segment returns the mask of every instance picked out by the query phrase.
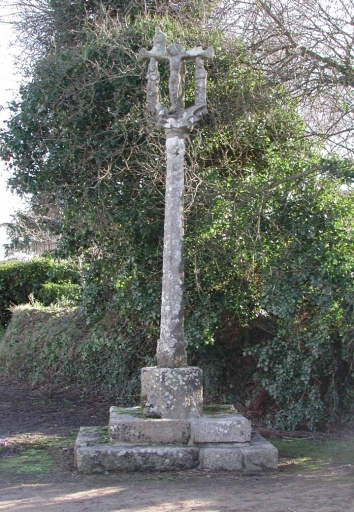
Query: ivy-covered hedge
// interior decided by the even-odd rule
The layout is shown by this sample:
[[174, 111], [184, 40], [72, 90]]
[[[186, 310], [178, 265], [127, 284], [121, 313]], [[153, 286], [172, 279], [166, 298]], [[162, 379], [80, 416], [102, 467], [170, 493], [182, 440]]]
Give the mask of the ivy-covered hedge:
[[[12, 317], [5, 334], [0, 340], [0, 365], [3, 373], [31, 387], [42, 386], [51, 390], [72, 387], [94, 394], [109, 393], [117, 405], [128, 406], [138, 405], [140, 398], [140, 371], [143, 366], [155, 366], [156, 338], [148, 339], [143, 329], [132, 331], [133, 327], [120, 312], [108, 310], [100, 320], [92, 322], [82, 308], [58, 307], [44, 307], [37, 304], [20, 306], [14, 308]], [[188, 359], [190, 364], [203, 368], [204, 403], [234, 403], [239, 410], [238, 404], [250, 401], [253, 387], [251, 376], [254, 369], [254, 362], [248, 358], [245, 365], [243, 360], [242, 349], [248, 337], [263, 337], [259, 331], [240, 328], [230, 328], [227, 334], [227, 340], [195, 350], [189, 347]]]
[[[10, 306], [29, 303], [30, 297], [37, 299], [43, 298], [46, 304], [53, 303], [53, 294], [61, 297], [65, 296], [69, 286], [70, 290], [70, 300], [73, 293], [73, 284], [75, 291], [75, 297], [79, 295], [79, 289], [80, 277], [75, 265], [69, 262], [55, 261], [48, 258], [39, 258], [28, 261], [21, 261], [13, 260], [0, 262], [0, 324], [5, 327], [8, 324], [11, 317]], [[50, 283], [57, 285], [54, 293]], [[57, 290], [59, 285], [60, 291]]]
[[137, 405], [140, 394], [140, 368], [154, 363], [152, 356], [155, 351], [155, 347], [143, 345], [142, 337], [131, 338], [122, 319], [117, 313], [109, 312], [98, 323], [89, 323], [82, 308], [49, 307], [25, 305], [14, 308], [13, 314], [5, 335], [0, 341], [0, 365], [4, 374], [33, 387], [42, 386], [52, 389], [59, 389], [63, 387], [78, 387], [83, 391], [93, 393], [108, 392], [119, 405]]

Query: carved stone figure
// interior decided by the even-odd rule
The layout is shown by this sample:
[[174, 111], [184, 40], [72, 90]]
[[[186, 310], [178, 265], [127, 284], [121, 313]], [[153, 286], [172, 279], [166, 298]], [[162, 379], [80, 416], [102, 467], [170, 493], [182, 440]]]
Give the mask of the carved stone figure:
[[[149, 51], [145, 49], [141, 49], [138, 57], [142, 60], [150, 60], [147, 77], [147, 101], [149, 113], [154, 116], [161, 127], [168, 128], [164, 121], [172, 117], [179, 120], [185, 119], [184, 127], [190, 130], [195, 122], [206, 112], [206, 72], [204, 68], [204, 60], [212, 59], [214, 54], [213, 50], [210, 46], [206, 51], [201, 47], [195, 47], [190, 50], [186, 51], [181, 44], [171, 44], [166, 48], [167, 36], [161, 31], [159, 27], [156, 27], [153, 48]], [[185, 61], [192, 61], [195, 60], [195, 105], [184, 111], [184, 96]], [[170, 108], [165, 108], [159, 104], [159, 84], [158, 61], [169, 61], [170, 70], [169, 83], [169, 90]], [[175, 127], [182, 127], [180, 122]]]
[[169, 88], [169, 94], [171, 106], [168, 111], [169, 114], [180, 113], [184, 108], [184, 82], [186, 69], [184, 60], [183, 59], [183, 47], [179, 44], [172, 44], [167, 49], [170, 67]]

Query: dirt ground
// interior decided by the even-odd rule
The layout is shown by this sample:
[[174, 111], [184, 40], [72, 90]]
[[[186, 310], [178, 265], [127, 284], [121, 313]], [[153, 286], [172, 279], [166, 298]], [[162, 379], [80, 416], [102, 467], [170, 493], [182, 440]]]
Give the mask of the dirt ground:
[[178, 473], [134, 473], [98, 475], [79, 475], [73, 467], [73, 446], [78, 429], [82, 425], [105, 425], [108, 421], [109, 400], [102, 398], [83, 398], [70, 392], [60, 392], [51, 396], [44, 392], [19, 386], [0, 376], [0, 511], [34, 511], [38, 512], [61, 511], [77, 512], [92, 511], [96, 512], [133, 511], [160, 512], [185, 511], [208, 512], [325, 512], [354, 511], [354, 424], [315, 434], [304, 432], [289, 433], [270, 431], [259, 426], [261, 434], [275, 437], [280, 449], [279, 471], [258, 473], [217, 473], [196, 470]]

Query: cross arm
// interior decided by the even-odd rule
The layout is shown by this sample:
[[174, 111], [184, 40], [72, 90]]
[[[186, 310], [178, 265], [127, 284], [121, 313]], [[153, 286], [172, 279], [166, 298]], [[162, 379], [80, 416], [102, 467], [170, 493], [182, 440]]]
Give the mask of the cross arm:
[[204, 60], [209, 60], [213, 59], [214, 55], [214, 51], [212, 47], [208, 47], [205, 51], [202, 47], [195, 47], [190, 50], [182, 52], [181, 59], [184, 60], [194, 60], [199, 57], [200, 58]]
[[160, 60], [169, 60], [169, 56], [167, 52], [158, 52], [154, 51], [154, 47], [151, 51], [149, 51], [144, 48], [143, 48], [139, 51], [138, 58], [141, 60], [148, 60], [152, 58], [153, 58], [159, 61]]

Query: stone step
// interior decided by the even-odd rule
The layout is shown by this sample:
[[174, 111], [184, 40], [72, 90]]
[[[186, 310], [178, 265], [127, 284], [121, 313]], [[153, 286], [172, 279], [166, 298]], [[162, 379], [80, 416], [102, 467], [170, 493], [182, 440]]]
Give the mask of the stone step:
[[109, 431], [110, 443], [117, 443], [125, 442], [139, 444], [153, 444], [162, 445], [166, 444], [187, 445], [218, 443], [249, 443], [251, 438], [251, 422], [240, 414], [233, 412], [210, 415], [204, 414], [199, 419], [155, 419], [143, 417], [143, 410], [139, 407], [127, 408], [111, 407], [110, 412]]
[[278, 462], [278, 452], [276, 448], [258, 434], [253, 434], [250, 441], [242, 446], [223, 443], [200, 446], [156, 445], [142, 445], [127, 443], [114, 444], [108, 443], [107, 430], [97, 427], [81, 427], [75, 446], [75, 465], [79, 472], [86, 473], [103, 473], [107, 471], [161, 471], [184, 470], [196, 468], [208, 470], [226, 470], [230, 471], [247, 470], [276, 469]]
[[189, 420], [175, 419], [146, 419], [141, 416], [141, 407], [129, 408], [111, 407], [110, 411], [109, 432], [110, 443], [120, 443], [125, 442], [135, 444], [154, 444], [163, 445], [167, 444], [184, 445], [188, 444], [190, 439], [191, 428]]

